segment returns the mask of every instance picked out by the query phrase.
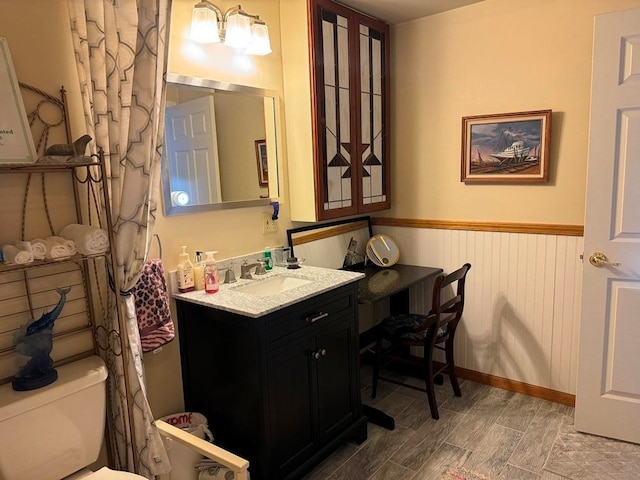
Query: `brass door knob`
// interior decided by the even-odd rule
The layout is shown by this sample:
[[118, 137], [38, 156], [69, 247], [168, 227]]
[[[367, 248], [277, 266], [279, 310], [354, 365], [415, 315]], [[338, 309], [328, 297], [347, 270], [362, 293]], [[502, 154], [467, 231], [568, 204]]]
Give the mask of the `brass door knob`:
[[605, 265], [609, 266], [616, 267], [620, 266], [622, 264], [615, 262], [610, 262], [607, 258], [605, 254], [601, 252], [595, 252], [589, 256], [589, 261], [592, 265], [596, 267], [600, 267]]

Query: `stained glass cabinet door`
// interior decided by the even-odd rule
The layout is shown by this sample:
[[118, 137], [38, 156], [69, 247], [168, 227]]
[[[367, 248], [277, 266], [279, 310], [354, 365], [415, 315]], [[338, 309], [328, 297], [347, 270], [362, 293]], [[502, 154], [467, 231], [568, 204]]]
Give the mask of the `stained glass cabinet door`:
[[327, 0], [315, 0], [312, 21], [315, 94], [314, 100], [315, 114], [316, 205], [319, 219], [329, 219], [364, 212], [372, 212], [390, 207], [389, 183], [389, 64], [388, 25]]

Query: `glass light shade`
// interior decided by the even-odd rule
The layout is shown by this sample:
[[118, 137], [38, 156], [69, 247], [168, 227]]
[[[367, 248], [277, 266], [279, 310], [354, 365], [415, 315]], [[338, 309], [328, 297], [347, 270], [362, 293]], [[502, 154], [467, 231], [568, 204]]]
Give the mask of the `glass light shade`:
[[220, 42], [217, 18], [216, 14], [212, 9], [205, 7], [200, 7], [196, 6], [193, 10], [190, 34], [190, 38], [193, 40], [204, 43], [216, 43]]
[[255, 55], [266, 55], [272, 52], [267, 25], [263, 23], [254, 23], [251, 27], [251, 32], [252, 34], [250, 43], [247, 49], [247, 53]]
[[243, 49], [247, 48], [251, 40], [251, 18], [240, 13], [231, 14], [227, 19], [224, 45], [232, 47]]

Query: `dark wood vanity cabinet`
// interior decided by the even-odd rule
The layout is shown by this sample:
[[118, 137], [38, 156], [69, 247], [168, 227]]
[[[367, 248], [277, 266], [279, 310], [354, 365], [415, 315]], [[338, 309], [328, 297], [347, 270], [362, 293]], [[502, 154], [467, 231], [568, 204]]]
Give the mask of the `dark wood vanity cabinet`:
[[183, 301], [177, 301], [185, 408], [189, 411], [198, 411], [206, 415], [217, 444], [249, 460], [252, 479], [279, 479], [297, 478], [327, 455], [342, 442], [350, 438], [360, 442], [367, 438], [366, 420], [361, 411], [359, 386], [356, 283], [352, 283], [262, 317], [251, 318]]

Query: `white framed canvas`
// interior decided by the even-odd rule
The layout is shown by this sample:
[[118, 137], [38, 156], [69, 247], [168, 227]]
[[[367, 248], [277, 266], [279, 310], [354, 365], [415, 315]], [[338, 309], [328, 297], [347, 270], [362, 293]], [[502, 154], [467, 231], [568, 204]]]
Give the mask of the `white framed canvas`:
[[14, 70], [8, 44], [5, 38], [0, 37], [0, 163], [34, 163], [37, 159], [37, 155], [27, 118], [18, 82]]

